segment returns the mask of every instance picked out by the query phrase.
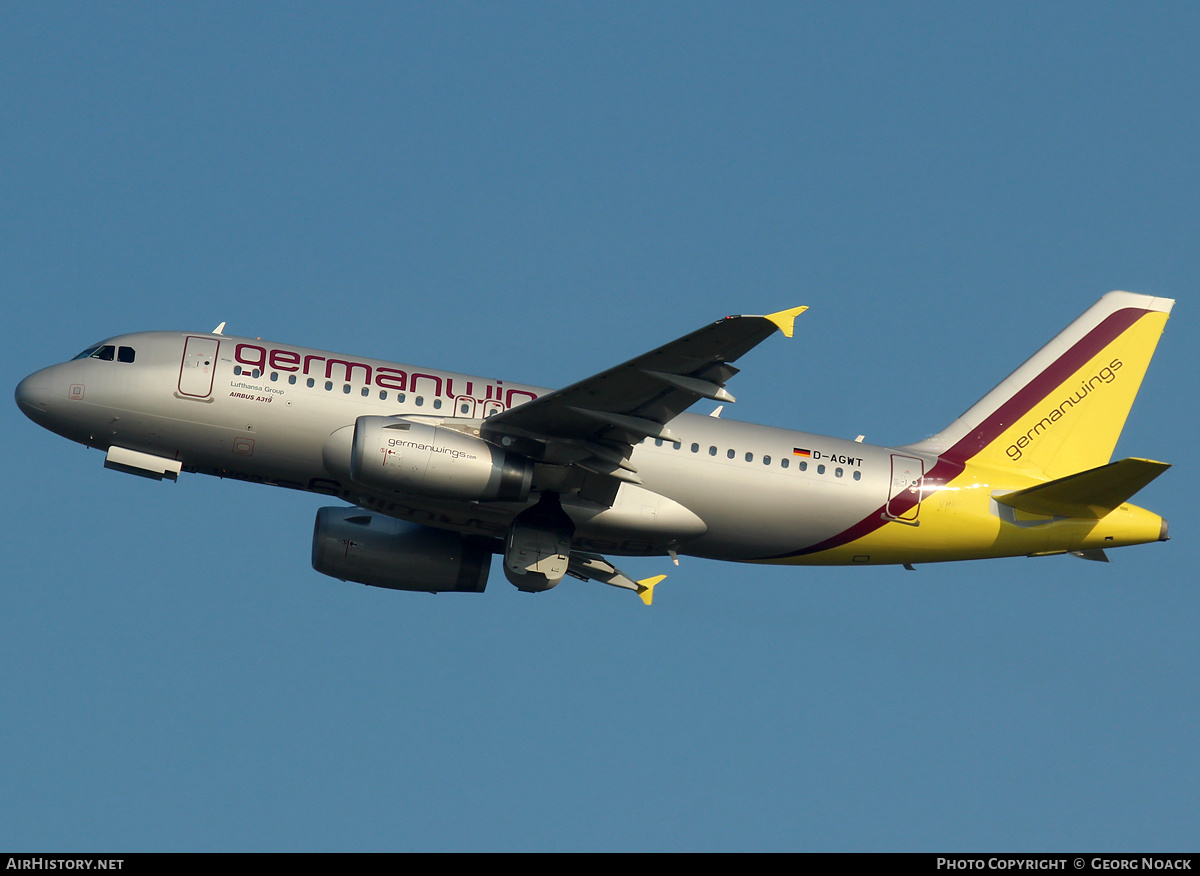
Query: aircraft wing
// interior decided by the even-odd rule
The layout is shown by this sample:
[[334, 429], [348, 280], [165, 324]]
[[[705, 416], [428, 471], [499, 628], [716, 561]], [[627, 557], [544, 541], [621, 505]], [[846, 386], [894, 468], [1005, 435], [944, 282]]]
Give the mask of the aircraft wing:
[[668, 576], [660, 575], [635, 581], [599, 554], [576, 551], [571, 551], [567, 574], [584, 581], [596, 579], [608, 585], [635, 591], [647, 607], [652, 604], [654, 587]]
[[735, 401], [723, 386], [738, 370], [730, 364], [778, 330], [791, 338], [795, 317], [808, 308], [799, 307], [764, 316], [730, 316], [610, 369], [484, 420], [481, 431], [483, 438], [511, 445], [551, 463], [582, 465], [586, 469], [636, 483], [640, 482], [626, 461], [634, 445], [647, 437], [677, 440], [667, 426], [671, 420], [701, 398], [730, 402]]

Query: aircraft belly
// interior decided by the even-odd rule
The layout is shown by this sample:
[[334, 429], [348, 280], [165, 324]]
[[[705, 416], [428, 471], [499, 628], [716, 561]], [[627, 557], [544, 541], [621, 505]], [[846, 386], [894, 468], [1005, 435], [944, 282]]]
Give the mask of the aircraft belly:
[[657, 544], [678, 546], [689, 542], [707, 532], [707, 524], [690, 509], [666, 496], [627, 483], [621, 485], [612, 506], [601, 505], [570, 494], [561, 497], [561, 505], [575, 523], [577, 536], [589, 539], [610, 539], [632, 535]]

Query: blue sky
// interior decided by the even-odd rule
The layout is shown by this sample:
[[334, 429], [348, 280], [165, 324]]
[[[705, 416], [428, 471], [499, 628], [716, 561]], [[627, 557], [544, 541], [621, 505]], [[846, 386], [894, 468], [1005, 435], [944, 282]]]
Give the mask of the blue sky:
[[575, 582], [529, 597], [495, 574], [483, 596], [401, 594], [337, 582], [309, 568], [311, 525], [320, 497], [189, 476], [164, 485], [103, 470], [102, 456], [38, 429], [9, 403], [2, 440], [9, 467], [0, 630], [0, 848], [47, 850], [1195, 850], [1200, 787], [1195, 394], [1200, 177], [1200, 13], [1193, 3], [865, 3], [9, 4], [0, 9], [0, 279], [7, 327], [0, 368], [7, 384], [119, 331], [227, 327], [229, 332], [547, 385], [567, 384], [726, 315], [808, 304], [793, 340], [772, 339], [741, 361], [729, 417], [884, 443], [916, 441], [945, 425], [1107, 290], [1125, 289], [1179, 299], [1116, 453], [1176, 463], [1137, 500], [1171, 520], [1171, 542], [1114, 551], [1109, 566], [1058, 557], [895, 569], [795, 569], [649, 560], [626, 563], [637, 576], [670, 572], [651, 609], [613, 588]]

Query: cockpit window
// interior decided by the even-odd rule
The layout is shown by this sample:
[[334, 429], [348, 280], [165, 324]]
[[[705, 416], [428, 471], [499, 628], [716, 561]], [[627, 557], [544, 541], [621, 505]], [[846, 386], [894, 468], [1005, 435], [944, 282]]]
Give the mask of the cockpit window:
[[96, 351], [100, 349], [101, 345], [97, 344], [89, 347], [74, 357], [72, 361], [91, 357]]
[[94, 358], [105, 361], [118, 361], [124, 363], [131, 363], [135, 361], [135, 348], [125, 346], [105, 345], [98, 344], [89, 347], [74, 357], [72, 361], [88, 358]]

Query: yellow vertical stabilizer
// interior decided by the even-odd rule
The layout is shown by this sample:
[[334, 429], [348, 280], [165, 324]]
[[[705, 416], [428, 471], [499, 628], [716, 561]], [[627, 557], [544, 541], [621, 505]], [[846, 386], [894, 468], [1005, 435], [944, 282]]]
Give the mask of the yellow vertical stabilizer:
[[1056, 479], [1108, 463], [1172, 308], [1173, 300], [1113, 291], [1104, 297], [939, 435], [912, 447], [958, 461], [1020, 471], [1038, 479]]

